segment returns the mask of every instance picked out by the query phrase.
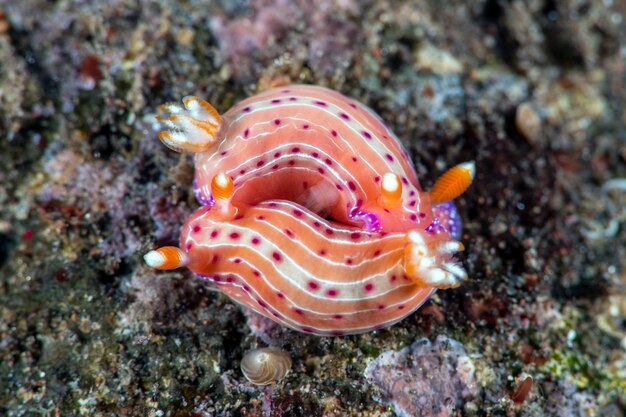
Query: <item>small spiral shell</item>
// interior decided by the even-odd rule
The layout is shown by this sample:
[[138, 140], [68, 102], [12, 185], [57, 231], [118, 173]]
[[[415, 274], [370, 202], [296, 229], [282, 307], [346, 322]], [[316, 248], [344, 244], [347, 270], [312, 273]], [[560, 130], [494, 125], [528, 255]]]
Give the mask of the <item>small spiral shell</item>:
[[242, 359], [241, 364], [241, 369], [244, 376], [251, 382], [258, 385], [266, 385], [282, 379], [288, 372], [292, 366], [292, 362], [288, 353], [280, 349], [272, 347], [255, 349], [246, 353]]

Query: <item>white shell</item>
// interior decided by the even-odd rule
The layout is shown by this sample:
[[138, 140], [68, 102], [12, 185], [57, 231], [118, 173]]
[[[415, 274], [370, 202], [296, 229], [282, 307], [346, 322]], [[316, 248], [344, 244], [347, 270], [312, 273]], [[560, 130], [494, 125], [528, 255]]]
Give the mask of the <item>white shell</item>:
[[288, 372], [292, 366], [292, 362], [288, 353], [280, 349], [272, 347], [255, 349], [246, 353], [242, 359], [241, 364], [241, 369], [244, 376], [251, 382], [258, 385], [266, 385], [282, 379]]

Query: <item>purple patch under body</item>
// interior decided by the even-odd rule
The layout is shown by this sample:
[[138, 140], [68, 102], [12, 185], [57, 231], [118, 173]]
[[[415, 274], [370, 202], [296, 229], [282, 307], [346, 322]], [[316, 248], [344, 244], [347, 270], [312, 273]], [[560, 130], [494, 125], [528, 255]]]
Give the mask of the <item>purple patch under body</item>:
[[460, 239], [462, 230], [462, 222], [459, 214], [455, 207], [453, 202], [449, 201], [438, 205], [433, 208], [434, 220], [428, 227], [426, 230], [428, 233], [435, 234], [441, 233], [443, 231], [447, 231], [453, 239]]
[[205, 206], [209, 205], [213, 205], [213, 200], [212, 196], [208, 196], [203, 193], [199, 188], [197, 185], [197, 182], [195, 178], [193, 181], [193, 188], [194, 194], [197, 200], [201, 205]]
[[382, 226], [379, 218], [376, 214], [366, 211], [360, 210], [354, 213], [351, 213], [350, 218], [363, 222], [363, 227], [366, 231], [371, 232], [378, 232], [382, 230]]

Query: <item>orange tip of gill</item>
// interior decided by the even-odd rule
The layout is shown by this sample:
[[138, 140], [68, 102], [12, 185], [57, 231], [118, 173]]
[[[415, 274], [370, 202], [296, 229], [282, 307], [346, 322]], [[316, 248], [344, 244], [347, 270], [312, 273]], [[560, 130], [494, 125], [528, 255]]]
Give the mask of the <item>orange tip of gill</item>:
[[195, 109], [194, 107], [200, 108], [204, 114], [206, 119], [218, 125], [221, 121], [221, 118], [218, 112], [212, 105], [196, 96], [187, 96], [183, 98], [183, 103], [187, 109], [193, 112]]
[[433, 186], [430, 192], [431, 201], [433, 205], [441, 204], [454, 199], [458, 197], [466, 191], [471, 184], [475, 176], [475, 161], [470, 161], [468, 162], [462, 163], [451, 168], [439, 177]]
[[170, 270], [185, 266], [187, 265], [189, 259], [187, 254], [182, 250], [177, 247], [169, 246], [165, 246], [149, 252], [144, 255], [144, 260], [149, 267], [159, 270]]
[[159, 106], [159, 111], [170, 114], [165, 116], [157, 115], [156, 119], [168, 129], [158, 133], [159, 139], [172, 150], [179, 152], [197, 153], [206, 151], [217, 141], [218, 133], [221, 123], [221, 118], [216, 109], [207, 102], [195, 96], [188, 96], [183, 99], [184, 107], [174, 104], [168, 104]]
[[404, 251], [404, 269], [406, 273], [413, 281], [418, 286], [442, 289], [459, 287], [461, 281], [467, 280], [467, 274], [462, 266], [451, 260], [446, 260], [440, 257], [441, 254], [453, 254], [464, 249], [463, 245], [459, 242], [455, 241], [445, 241], [435, 245], [430, 245], [418, 231], [412, 231], [407, 234], [408, 241]]

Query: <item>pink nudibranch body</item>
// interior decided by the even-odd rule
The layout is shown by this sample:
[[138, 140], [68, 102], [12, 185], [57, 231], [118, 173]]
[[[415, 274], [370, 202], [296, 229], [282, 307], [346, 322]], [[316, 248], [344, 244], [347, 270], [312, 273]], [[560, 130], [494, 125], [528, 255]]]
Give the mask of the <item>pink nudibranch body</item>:
[[460, 222], [451, 201], [466, 190], [474, 176], [474, 163], [459, 164], [441, 177], [430, 192], [422, 192], [408, 155], [395, 136], [371, 110], [355, 101], [326, 88], [294, 85], [269, 90], [241, 102], [221, 116], [207, 103], [193, 96], [185, 99], [185, 108], [172, 105], [163, 107], [173, 115], [159, 119], [171, 128], [158, 135], [167, 146], [178, 151], [195, 152], [196, 177], [194, 183], [196, 194], [203, 206], [186, 220], [181, 232], [180, 248], [165, 247], [148, 253], [144, 259], [158, 270], [184, 266], [216, 285], [232, 299], [283, 325], [300, 331], [321, 335], [338, 335], [360, 333], [389, 326], [415, 311], [438, 288], [456, 287], [467, 275], [452, 257], [464, 247], [454, 239], [459, 234]]

